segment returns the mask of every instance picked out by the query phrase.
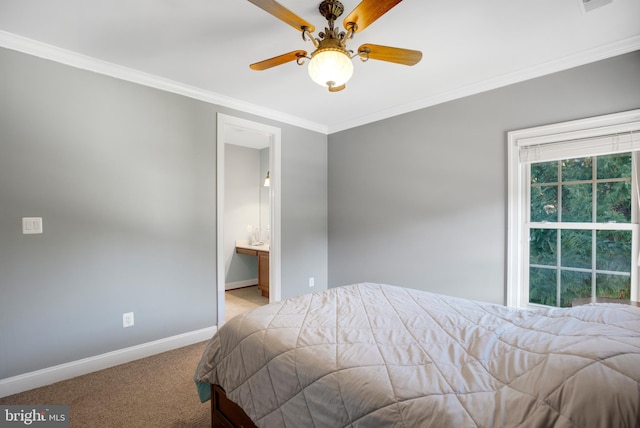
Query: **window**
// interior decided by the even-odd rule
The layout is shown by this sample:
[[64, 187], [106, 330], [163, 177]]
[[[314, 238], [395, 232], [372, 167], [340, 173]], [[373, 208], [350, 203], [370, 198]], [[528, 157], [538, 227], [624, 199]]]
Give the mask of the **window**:
[[509, 167], [508, 264], [507, 304], [514, 307], [547, 306], [570, 306], [575, 298], [606, 297], [638, 300], [638, 179], [638, 152], [640, 148], [640, 110], [508, 133]]
[[626, 299], [630, 298], [632, 270], [632, 243], [638, 240], [632, 223], [632, 194], [631, 190], [632, 152], [620, 154], [569, 159], [528, 164], [530, 202], [525, 223], [525, 236], [529, 235], [529, 256], [523, 261], [528, 263], [529, 303], [563, 307], [570, 306], [574, 299], [596, 296]]

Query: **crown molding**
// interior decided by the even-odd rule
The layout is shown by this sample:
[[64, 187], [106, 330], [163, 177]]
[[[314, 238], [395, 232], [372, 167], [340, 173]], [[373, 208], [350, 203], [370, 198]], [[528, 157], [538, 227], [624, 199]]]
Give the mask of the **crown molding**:
[[318, 132], [327, 135], [328, 129], [326, 125], [315, 122], [250, 103], [168, 79], [98, 59], [24, 37], [8, 32], [0, 31], [0, 46], [9, 49], [85, 70], [169, 92], [217, 105], [222, 106]]
[[493, 78], [467, 85], [410, 103], [384, 110], [346, 122], [330, 125], [328, 132], [330, 134], [396, 116], [468, 96], [484, 92], [550, 74], [635, 51], [640, 49], [640, 36], [634, 36], [629, 38], [548, 62]]
[[315, 122], [226, 96], [181, 83], [60, 48], [4, 31], [0, 31], [0, 47], [2, 47], [105, 75], [225, 107], [321, 133], [326, 135], [429, 107], [446, 102], [565, 70], [612, 57], [635, 51], [640, 49], [640, 36], [635, 36], [562, 58], [486, 80], [467, 85], [422, 99], [347, 121], [328, 125]]

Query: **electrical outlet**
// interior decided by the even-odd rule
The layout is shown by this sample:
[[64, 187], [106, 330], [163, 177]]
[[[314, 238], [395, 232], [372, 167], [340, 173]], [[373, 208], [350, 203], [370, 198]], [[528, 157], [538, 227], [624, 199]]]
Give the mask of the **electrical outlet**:
[[125, 328], [130, 327], [134, 325], [134, 313], [132, 312], [128, 312], [130, 313], [124, 313], [123, 316], [123, 328]]
[[309, 287], [314, 287], [315, 285], [314, 277], [310, 277], [309, 280]]

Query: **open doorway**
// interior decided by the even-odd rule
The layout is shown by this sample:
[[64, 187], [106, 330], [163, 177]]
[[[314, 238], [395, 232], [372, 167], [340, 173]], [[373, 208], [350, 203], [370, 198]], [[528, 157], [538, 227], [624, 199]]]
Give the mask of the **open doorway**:
[[225, 147], [227, 143], [232, 143], [240, 138], [245, 141], [252, 140], [255, 144], [268, 146], [268, 171], [271, 183], [267, 189], [269, 202], [268, 224], [262, 226], [262, 230], [268, 230], [269, 241], [269, 302], [279, 301], [281, 297], [280, 278], [280, 157], [281, 133], [280, 128], [274, 127], [224, 114], [218, 113], [217, 122], [217, 256], [216, 264], [217, 276], [217, 299], [218, 327], [225, 322], [225, 295], [227, 279], [227, 265], [225, 261], [225, 256], [230, 250], [225, 234]]

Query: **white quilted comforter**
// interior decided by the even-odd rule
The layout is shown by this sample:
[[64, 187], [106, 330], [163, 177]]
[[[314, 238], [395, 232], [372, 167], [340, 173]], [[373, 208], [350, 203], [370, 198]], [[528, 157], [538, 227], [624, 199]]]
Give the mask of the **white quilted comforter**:
[[230, 399], [239, 404], [259, 427], [553, 427], [640, 427], [640, 307], [610, 304], [527, 311], [386, 285], [365, 283], [304, 295], [268, 305], [239, 316], [224, 325], [211, 340], [196, 371], [195, 382], [222, 385]]

